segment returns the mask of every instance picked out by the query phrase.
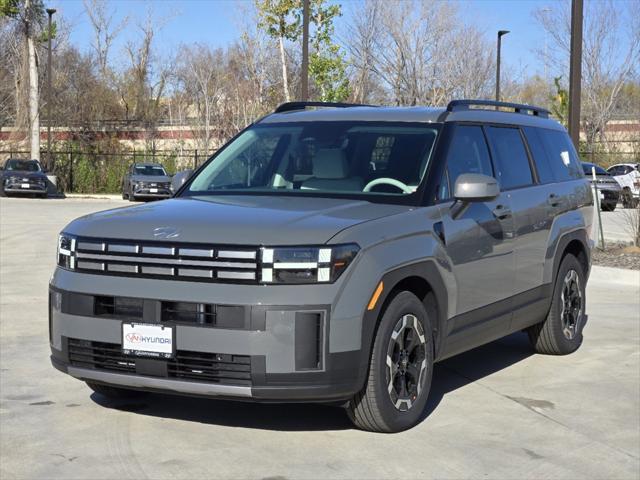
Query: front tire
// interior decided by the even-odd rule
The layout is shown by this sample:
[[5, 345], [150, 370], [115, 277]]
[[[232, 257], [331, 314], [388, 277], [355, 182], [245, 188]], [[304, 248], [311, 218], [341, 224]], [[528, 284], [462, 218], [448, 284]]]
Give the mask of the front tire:
[[425, 410], [432, 377], [434, 348], [431, 321], [422, 302], [411, 292], [404, 291], [397, 294], [389, 304], [383, 314], [376, 335], [370, 360], [368, 379], [364, 389], [353, 397], [347, 408], [347, 415], [357, 427], [364, 430], [389, 433], [402, 431], [413, 427], [421, 420]]
[[127, 400], [140, 398], [146, 395], [146, 392], [121, 388], [90, 382], [85, 383], [95, 392], [111, 400]]
[[586, 276], [582, 266], [576, 257], [571, 254], [566, 254], [560, 265], [555, 283], [552, 301], [549, 313], [545, 321], [530, 327], [527, 331], [532, 345], [537, 353], [553, 355], [565, 355], [576, 351], [580, 346], [583, 340], [582, 332], [585, 319], [586, 293], [585, 295]]

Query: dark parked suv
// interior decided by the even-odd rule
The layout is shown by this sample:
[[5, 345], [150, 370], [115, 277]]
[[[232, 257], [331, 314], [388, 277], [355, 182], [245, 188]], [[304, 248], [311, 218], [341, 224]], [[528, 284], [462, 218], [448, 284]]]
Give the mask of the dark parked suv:
[[435, 362], [517, 331], [526, 331], [536, 352], [559, 355], [571, 353], [581, 345], [585, 317], [585, 288], [589, 272], [593, 199], [574, 148], [564, 128], [539, 107], [483, 101], [453, 101], [445, 108], [395, 108], [309, 102], [284, 104], [237, 135], [193, 174], [170, 201], [86, 215], [67, 225], [59, 236], [57, 266], [50, 284], [50, 336], [53, 365], [106, 396], [123, 397], [150, 391], [271, 402], [322, 402], [342, 405], [359, 428], [387, 433], [410, 428], [423, 418]]
[[40, 164], [37, 160], [8, 159], [0, 170], [0, 196], [15, 195], [26, 195], [24, 194], [34, 195], [43, 198], [47, 198], [47, 177]]

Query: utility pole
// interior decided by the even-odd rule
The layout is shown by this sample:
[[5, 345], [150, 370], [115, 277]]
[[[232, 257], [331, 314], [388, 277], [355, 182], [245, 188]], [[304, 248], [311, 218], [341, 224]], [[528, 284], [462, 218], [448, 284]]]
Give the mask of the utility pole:
[[53, 101], [52, 94], [52, 17], [56, 10], [51, 8], [46, 9], [48, 16], [48, 54], [47, 77], [47, 167], [49, 171], [52, 171], [54, 167], [54, 161], [52, 156], [51, 145], [52, 106]]
[[308, 101], [308, 85], [309, 49], [309, 0], [303, 0], [303, 22], [302, 45], [302, 54], [301, 77], [301, 101]]
[[496, 101], [500, 101], [500, 78], [501, 56], [501, 37], [509, 33], [509, 31], [505, 30], [499, 30], [497, 34], [497, 52], [496, 75]]
[[[548, 33], [545, 29], [544, 48], [544, 83], [548, 88]], [[551, 9], [547, 7], [542, 9], [543, 14], [546, 18], [551, 11]]]
[[571, 9], [571, 28], [570, 51], [569, 105], [568, 125], [569, 134], [577, 151], [579, 150], [580, 128], [581, 94], [581, 77], [582, 55], [583, 12], [583, 0], [572, 0]]

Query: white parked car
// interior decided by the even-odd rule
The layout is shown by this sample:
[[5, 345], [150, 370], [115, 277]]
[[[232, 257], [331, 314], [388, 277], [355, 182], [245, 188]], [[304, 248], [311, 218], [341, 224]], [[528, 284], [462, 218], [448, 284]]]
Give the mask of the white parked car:
[[622, 164], [617, 164], [610, 167], [607, 170], [617, 181], [622, 189], [622, 193], [621, 197], [624, 208], [635, 208], [640, 201], [640, 164], [636, 163], [624, 163]]

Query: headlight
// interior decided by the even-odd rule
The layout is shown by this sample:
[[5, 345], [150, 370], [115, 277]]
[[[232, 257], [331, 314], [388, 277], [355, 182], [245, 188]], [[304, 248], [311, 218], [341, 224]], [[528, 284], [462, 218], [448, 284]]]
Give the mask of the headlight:
[[76, 241], [75, 237], [62, 233], [59, 236], [57, 251], [57, 265], [63, 268], [70, 269], [75, 269], [76, 259], [75, 257], [76, 253]]
[[298, 284], [331, 283], [338, 279], [355, 257], [360, 248], [354, 244], [319, 247], [303, 247], [263, 248], [261, 258], [261, 279], [262, 283], [279, 284]]

